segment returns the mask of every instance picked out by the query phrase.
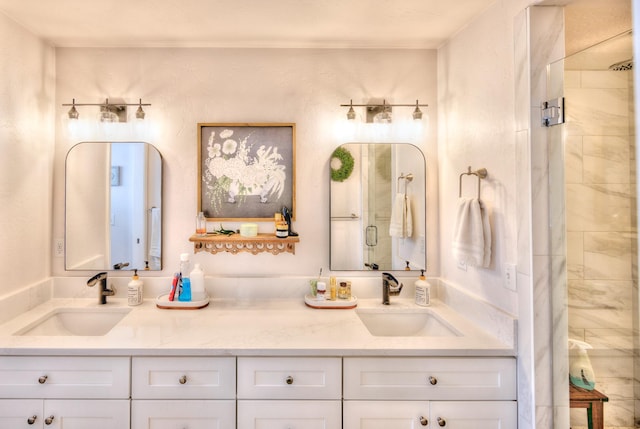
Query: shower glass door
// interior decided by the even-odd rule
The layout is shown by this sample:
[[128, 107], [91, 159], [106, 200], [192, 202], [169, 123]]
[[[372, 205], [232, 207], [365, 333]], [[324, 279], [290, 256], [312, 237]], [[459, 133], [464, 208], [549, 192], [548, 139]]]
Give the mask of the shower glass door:
[[548, 98], [565, 97], [565, 124], [549, 128], [549, 158], [551, 230], [553, 251], [554, 377], [554, 401], [556, 408], [556, 428], [587, 428], [587, 411], [583, 408], [570, 408], [569, 373], [577, 351], [568, 350], [567, 339], [574, 339], [586, 342], [592, 347], [588, 352], [595, 376], [595, 389], [607, 397], [604, 407], [604, 426], [609, 429], [639, 427], [640, 410], [636, 409], [639, 396], [640, 360], [637, 355], [638, 346], [637, 233], [635, 142], [632, 60], [632, 40], [630, 31], [549, 65]]

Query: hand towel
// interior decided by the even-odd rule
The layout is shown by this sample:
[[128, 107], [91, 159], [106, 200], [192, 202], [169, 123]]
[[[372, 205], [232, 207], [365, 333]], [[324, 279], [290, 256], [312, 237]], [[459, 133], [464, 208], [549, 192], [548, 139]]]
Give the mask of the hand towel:
[[491, 258], [491, 247], [492, 243], [491, 230], [488, 210], [482, 202], [480, 202], [480, 206], [481, 210], [483, 225], [484, 251], [483, 263], [482, 267], [486, 268], [490, 266]]
[[153, 207], [151, 210], [150, 240], [149, 245], [149, 256], [154, 257], [161, 257], [161, 212], [159, 208]]
[[412, 218], [409, 198], [404, 193], [397, 193], [392, 208], [389, 230], [390, 236], [400, 238], [412, 237]]
[[467, 266], [482, 267], [488, 267], [490, 263], [491, 249], [491, 234], [488, 215], [481, 207], [480, 201], [476, 198], [460, 198], [457, 210], [452, 247], [453, 254], [457, 261], [465, 262]]

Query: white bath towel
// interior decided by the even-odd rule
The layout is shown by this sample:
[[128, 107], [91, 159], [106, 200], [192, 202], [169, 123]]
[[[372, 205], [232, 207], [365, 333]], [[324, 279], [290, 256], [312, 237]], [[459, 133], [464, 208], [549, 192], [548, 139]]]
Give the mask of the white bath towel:
[[453, 237], [452, 250], [455, 259], [464, 263], [469, 266], [478, 267], [489, 267], [491, 258], [491, 232], [487, 210], [482, 208], [480, 201], [476, 198], [460, 198], [458, 205]]
[[407, 238], [412, 236], [412, 219], [410, 201], [406, 194], [401, 193], [397, 193], [392, 208], [389, 230], [390, 236], [400, 238]]
[[151, 210], [150, 235], [149, 248], [149, 256], [154, 257], [161, 257], [161, 212], [159, 208], [153, 207]]

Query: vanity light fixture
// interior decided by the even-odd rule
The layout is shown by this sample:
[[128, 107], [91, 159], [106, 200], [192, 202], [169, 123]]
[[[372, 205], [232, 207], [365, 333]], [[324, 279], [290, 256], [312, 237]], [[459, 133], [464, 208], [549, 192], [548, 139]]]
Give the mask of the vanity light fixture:
[[136, 118], [139, 120], [143, 120], [145, 117], [145, 113], [142, 107], [142, 101], [143, 100], [139, 99], [139, 104], [138, 108], [136, 112]]
[[349, 107], [347, 114], [347, 120], [355, 120], [356, 114], [353, 108], [356, 107], [365, 107], [369, 116], [374, 116], [382, 122], [391, 122], [391, 109], [394, 107], [415, 107], [412, 115], [414, 120], [422, 120], [423, 114], [419, 107], [428, 107], [428, 104], [420, 104], [418, 99], [415, 104], [387, 104], [385, 99], [381, 104], [377, 103], [363, 104], [353, 104], [352, 99], [349, 104], [341, 104], [340, 107]]
[[100, 106], [100, 112], [98, 117], [101, 122], [127, 122], [127, 106], [137, 106], [136, 118], [142, 121], [145, 117], [145, 113], [142, 106], [152, 106], [148, 103], [142, 103], [142, 99], [139, 99], [139, 103], [130, 103], [110, 102], [108, 98], [106, 98], [104, 103], [76, 103], [74, 97], [71, 104], [62, 104], [62, 106], [71, 106], [71, 108], [68, 112], [69, 119], [79, 119], [79, 113], [76, 107], [79, 106]]
[[72, 106], [68, 113], [69, 120], [70, 119], [78, 119], [79, 115], [79, 113], [76, 108], [75, 105], [75, 99], [72, 99]]

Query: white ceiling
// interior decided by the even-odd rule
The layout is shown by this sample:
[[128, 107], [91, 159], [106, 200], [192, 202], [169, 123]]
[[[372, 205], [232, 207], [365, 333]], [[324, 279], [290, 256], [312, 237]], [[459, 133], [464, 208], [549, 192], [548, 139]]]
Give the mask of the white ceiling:
[[33, 33], [59, 47], [152, 47], [156, 46], [199, 47], [310, 47], [333, 48], [437, 48], [497, 0], [216, 0], [0, 0], [0, 11]]

